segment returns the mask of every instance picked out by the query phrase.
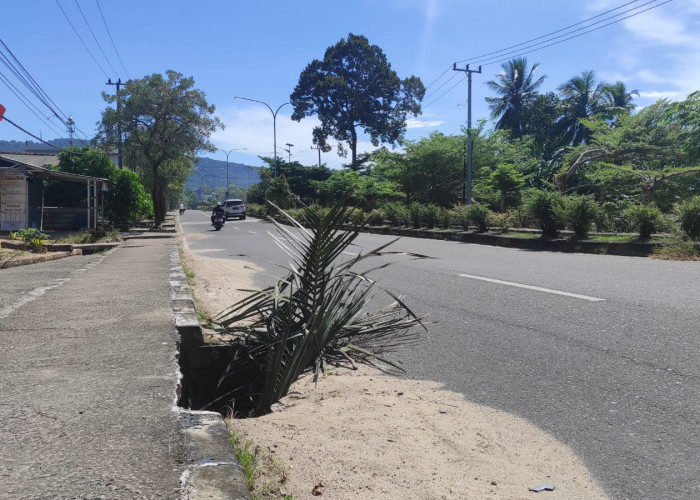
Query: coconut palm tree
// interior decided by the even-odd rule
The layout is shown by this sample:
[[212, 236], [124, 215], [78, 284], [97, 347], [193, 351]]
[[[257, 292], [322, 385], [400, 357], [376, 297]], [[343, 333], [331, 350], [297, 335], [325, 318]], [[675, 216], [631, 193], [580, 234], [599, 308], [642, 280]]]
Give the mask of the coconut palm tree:
[[633, 110], [636, 106], [633, 102], [634, 96], [639, 96], [638, 90], [628, 91], [623, 81], [618, 81], [614, 84], [605, 84], [603, 90], [604, 98], [613, 112], [617, 112], [628, 113]]
[[523, 114], [523, 109], [533, 102], [537, 94], [537, 90], [547, 76], [543, 75], [536, 79], [534, 74], [540, 64], [534, 64], [528, 71], [526, 58], [516, 58], [502, 64], [503, 71], [497, 75], [497, 79], [487, 82], [488, 87], [496, 93], [497, 97], [485, 98], [491, 109], [492, 118], [497, 119], [496, 128], [510, 131], [511, 140], [522, 136], [524, 131]]
[[563, 106], [563, 116], [560, 120], [558, 125], [564, 132], [564, 142], [575, 146], [590, 142], [591, 132], [581, 123], [581, 119], [588, 119], [600, 114], [611, 117], [611, 105], [607, 98], [606, 90], [609, 86], [603, 82], [597, 82], [593, 71], [587, 71], [578, 76], [574, 77], [558, 87]]

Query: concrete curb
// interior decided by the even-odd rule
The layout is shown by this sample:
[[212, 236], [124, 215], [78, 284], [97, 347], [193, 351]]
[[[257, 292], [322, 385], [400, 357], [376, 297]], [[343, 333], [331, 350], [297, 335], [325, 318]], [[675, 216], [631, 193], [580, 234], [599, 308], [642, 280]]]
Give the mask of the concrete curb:
[[15, 260], [8, 260], [0, 263], [0, 269], [9, 268], [33, 264], [54, 260], [81, 254], [82, 253], [74, 253], [70, 251], [63, 251], [49, 254], [39, 254], [30, 258], [26, 258]]
[[[214, 412], [179, 409], [179, 420], [184, 442], [185, 456], [188, 466], [181, 480], [182, 498], [190, 500], [208, 499], [231, 500], [251, 500], [252, 496], [232, 445], [230, 434], [219, 413]], [[192, 347], [201, 346], [203, 342], [202, 331], [197, 319], [193, 299], [181, 263], [177, 245], [173, 242], [170, 254], [170, 263], [171, 305], [176, 328], [180, 337], [179, 353], [185, 351]]]

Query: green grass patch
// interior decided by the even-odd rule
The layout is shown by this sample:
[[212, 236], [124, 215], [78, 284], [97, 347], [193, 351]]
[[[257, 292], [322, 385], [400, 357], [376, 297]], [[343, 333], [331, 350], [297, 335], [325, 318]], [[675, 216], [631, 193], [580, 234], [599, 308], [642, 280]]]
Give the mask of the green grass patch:
[[86, 230], [70, 234], [64, 237], [56, 239], [56, 242], [68, 244], [84, 244], [108, 242], [121, 241], [121, 234], [116, 229], [107, 231], [100, 229], [96, 229], [94, 230]]
[[690, 241], [677, 241], [671, 244], [662, 246], [653, 252], [652, 258], [662, 260], [692, 261], [696, 260], [700, 260], [700, 253], [696, 245]]
[[510, 237], [525, 239], [537, 239], [541, 237], [541, 233], [523, 232], [518, 232], [510, 231], [499, 235], [501, 236]]
[[281, 496], [281, 489], [287, 478], [287, 471], [270, 452], [265, 452], [258, 446], [253, 447], [253, 442], [242, 439], [236, 431], [231, 431], [231, 442], [244, 473], [245, 478], [254, 500], [281, 498], [285, 500], [295, 500], [292, 495]]

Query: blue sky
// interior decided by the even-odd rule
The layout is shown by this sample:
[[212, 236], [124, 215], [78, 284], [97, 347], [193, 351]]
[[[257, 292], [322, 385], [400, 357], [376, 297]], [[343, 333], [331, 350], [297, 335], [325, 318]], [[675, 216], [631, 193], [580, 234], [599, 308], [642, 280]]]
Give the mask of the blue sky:
[[[272, 156], [272, 115], [264, 105], [232, 99], [235, 95], [265, 101], [274, 109], [288, 100], [301, 72], [310, 61], [322, 58], [326, 48], [351, 33], [361, 34], [382, 48], [399, 77], [417, 75], [428, 87], [422, 115], [410, 121], [406, 137], [415, 140], [437, 130], [449, 134], [457, 133], [467, 119], [467, 86], [464, 74], [451, 71], [452, 63], [478, 62], [477, 56], [513, 46], [572, 25], [577, 29], [599, 20], [598, 27], [625, 16], [639, 14], [599, 29], [579, 36], [553, 45], [524, 54], [547, 77], [540, 91], [549, 91], [584, 71], [593, 69], [601, 81], [620, 81], [641, 93], [636, 102], [641, 108], [661, 98], [680, 99], [700, 87], [700, 0], [589, 0], [585, 2], [554, 0], [408, 0], [296, 1], [66, 0], [25, 0], [4, 8], [0, 38], [63, 114], [73, 116], [79, 130], [78, 135], [92, 137], [105, 104], [100, 92], [115, 90], [105, 84], [108, 78], [125, 80], [172, 69], [195, 79], [195, 86], [204, 92], [226, 127], [211, 138], [218, 148], [242, 150], [231, 153], [230, 160], [260, 166], [258, 155]], [[7, 117], [30, 132], [47, 140], [66, 135], [64, 126], [36, 99], [0, 64], [0, 73], [38, 107], [34, 114], [0, 80], [0, 101], [7, 109]], [[314, 119], [291, 122], [291, 106], [284, 106], [277, 117], [277, 148], [291, 142], [292, 159], [307, 164], [317, 163], [317, 153], [310, 148]], [[523, 52], [499, 53], [473, 77], [472, 121], [490, 117], [484, 98], [492, 95], [484, 84], [500, 71], [500, 62]], [[28, 135], [0, 121], [0, 139], [24, 140]], [[323, 154], [323, 161], [335, 169], [346, 161], [334, 152]], [[63, 13], [61, 7], [90, 51], [86, 50]], [[612, 9], [617, 9], [586, 24], [578, 24]], [[359, 150], [372, 150], [372, 146], [363, 140]], [[221, 151], [206, 155], [225, 160]]]

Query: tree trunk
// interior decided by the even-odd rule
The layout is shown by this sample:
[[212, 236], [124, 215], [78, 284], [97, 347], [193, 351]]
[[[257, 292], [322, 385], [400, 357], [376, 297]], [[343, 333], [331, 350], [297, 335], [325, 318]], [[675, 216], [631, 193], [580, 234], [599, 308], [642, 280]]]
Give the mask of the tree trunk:
[[351, 137], [349, 145], [351, 150], [351, 161], [352, 169], [355, 171], [356, 167], [355, 163], [357, 158], [357, 135], [356, 131], [354, 127], [352, 127], [351, 132]]
[[501, 212], [501, 213], [505, 213], [506, 209], [506, 192], [505, 190], [501, 190], [500, 208]]

